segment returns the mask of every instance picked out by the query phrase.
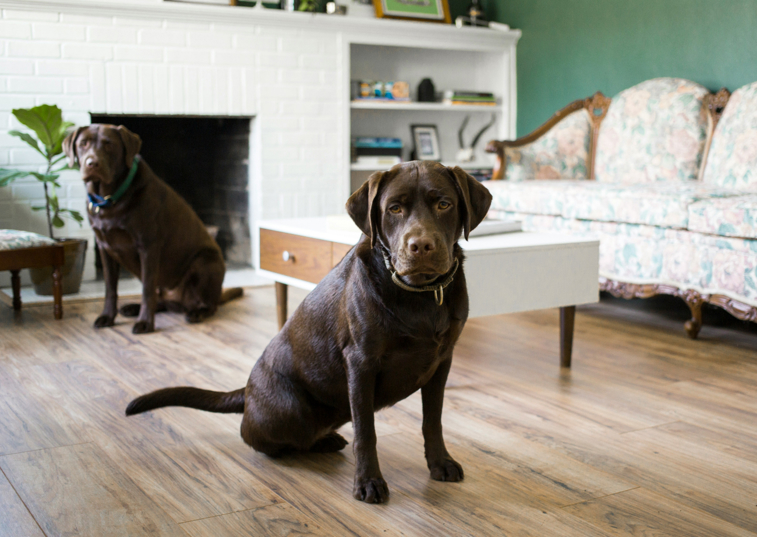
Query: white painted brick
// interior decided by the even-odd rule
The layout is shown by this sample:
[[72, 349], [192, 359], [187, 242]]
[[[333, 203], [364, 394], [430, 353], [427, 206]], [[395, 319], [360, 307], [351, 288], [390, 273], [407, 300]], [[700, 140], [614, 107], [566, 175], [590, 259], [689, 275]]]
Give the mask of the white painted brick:
[[155, 66], [154, 75], [154, 82], [156, 90], [155, 97], [155, 112], [156, 114], [169, 112], [169, 96], [168, 89], [169, 85], [168, 78], [168, 66], [164, 65]]
[[169, 66], [169, 86], [170, 107], [171, 113], [178, 114], [184, 113], [184, 105], [183, 68], [179, 66]]
[[234, 47], [241, 49], [250, 49], [258, 51], [276, 51], [278, 47], [278, 41], [275, 37], [245, 34], [235, 34], [233, 37]]
[[337, 119], [334, 117], [322, 117], [318, 118], [303, 118], [302, 121], [303, 128], [305, 131], [309, 131], [330, 132], [328, 133], [336, 132], [337, 128]]
[[102, 62], [95, 62], [90, 65], [90, 80], [92, 89], [91, 94], [91, 101], [90, 105], [93, 112], [106, 112], [106, 100], [107, 90], [105, 68]]
[[87, 32], [87, 40], [91, 42], [112, 43], [116, 43], [137, 44], [137, 29], [128, 27], [90, 26]]
[[214, 50], [212, 54], [212, 59], [213, 63], [221, 65], [235, 65], [254, 66], [256, 63], [256, 53], [243, 51], [222, 51]]
[[169, 29], [188, 30], [210, 30], [211, 26], [209, 23], [195, 23], [179, 22], [167, 20], [164, 26]]
[[33, 38], [52, 41], [52, 40], [85, 41], [85, 26], [67, 25], [56, 23], [33, 23]]
[[280, 39], [280, 50], [283, 52], [293, 52], [297, 53], [308, 52], [313, 53], [318, 51], [321, 45], [321, 41], [313, 38], [294, 38], [284, 37]]
[[124, 110], [125, 113], [137, 113], [140, 111], [139, 100], [138, 73], [137, 66], [133, 64], [128, 64], [123, 66], [123, 78]]
[[8, 91], [8, 80], [5, 78], [0, 78], [0, 93], [7, 93]]
[[28, 60], [16, 60], [0, 58], [0, 73], [7, 75], [19, 75], [34, 74], [34, 66], [32, 62]]
[[70, 94], [83, 94], [88, 93], [89, 89], [89, 83], [87, 79], [83, 78], [75, 78], [71, 79], [66, 79], [64, 82], [64, 89], [65, 93]]
[[261, 98], [273, 100], [278, 99], [293, 100], [298, 98], [299, 94], [299, 88], [294, 86], [283, 86], [267, 85], [260, 88], [259, 93]]
[[319, 73], [318, 71], [307, 70], [303, 69], [281, 69], [279, 72], [278, 81], [284, 83], [309, 84], [321, 84]]
[[14, 57], [52, 58], [60, 57], [60, 45], [56, 43], [25, 41], [9, 41], [7, 45], [7, 56]]
[[282, 101], [280, 104], [280, 110], [282, 114], [294, 115], [302, 117], [318, 115], [321, 111], [321, 107], [319, 103], [315, 102], [291, 101]]
[[115, 59], [119, 61], [152, 62], [163, 62], [164, 58], [164, 49], [156, 47], [133, 46], [121, 45], [115, 45]]
[[197, 67], [193, 66], [187, 66], [184, 73], [185, 79], [185, 83], [184, 87], [185, 95], [185, 109], [187, 114], [199, 114], [201, 109], [200, 104], [199, 71]]
[[303, 99], [322, 102], [323, 103], [336, 101], [339, 97], [338, 89], [335, 85], [331, 86], [325, 85], [326, 86], [311, 87], [303, 88]]
[[257, 80], [260, 85], [264, 85], [275, 84], [278, 79], [278, 73], [276, 69], [259, 69], [257, 72]]
[[63, 95], [38, 95], [35, 104], [40, 105], [44, 104], [55, 105], [68, 112], [84, 112], [89, 110], [90, 108], [91, 99], [87, 96]]
[[336, 55], [339, 51], [339, 47], [336, 39], [332, 38], [322, 42], [322, 47], [320, 51], [326, 54], [332, 54]]
[[165, 23], [163, 20], [155, 19], [127, 18], [129, 17], [115, 17], [114, 22], [115, 26], [135, 26], [141, 28], [162, 28]]
[[44, 76], [86, 76], [89, 72], [89, 63], [83, 62], [56, 60], [40, 60], [36, 62], [36, 74]]
[[59, 13], [51, 13], [40, 11], [18, 11], [5, 9], [3, 12], [3, 19], [38, 21], [59, 21]]
[[95, 26], [113, 26], [113, 17], [91, 16], [62, 13], [60, 17], [61, 22], [68, 24], [81, 24]]
[[293, 148], [293, 149], [300, 146], [316, 146], [321, 145], [321, 138], [318, 133], [308, 132], [297, 132], [290, 135], [288, 134], [286, 138], [286, 145]]
[[336, 147], [329, 148], [323, 147], [313, 148], [315, 147], [303, 147], [301, 150], [301, 155], [304, 160], [309, 161], [313, 161], [328, 162], [337, 161], [338, 157], [338, 152]]
[[337, 58], [335, 55], [325, 54], [317, 55], [309, 54], [305, 54], [300, 57], [300, 66], [309, 69], [323, 69], [335, 71], [337, 68]]
[[35, 106], [35, 98], [32, 96], [0, 95], [0, 110], [11, 110], [17, 108], [27, 108]]
[[282, 176], [287, 177], [293, 176], [300, 177], [307, 174], [317, 173], [318, 169], [318, 162], [296, 162], [282, 161]]
[[218, 49], [231, 48], [232, 44], [232, 40], [231, 35], [217, 32], [209, 32], [211, 31], [199, 32], [194, 31], [188, 33], [188, 42], [190, 47], [201, 48], [211, 48]]
[[263, 118], [264, 122], [264, 132], [298, 132], [301, 128], [300, 118], [294, 117], [287, 117], [276, 116], [270, 117]]
[[199, 105], [199, 109], [201, 113], [211, 113], [214, 109], [214, 87], [212, 79], [213, 73], [213, 68], [201, 68], [199, 71], [199, 84], [198, 89], [199, 93], [198, 97]]
[[9, 91], [13, 93], [61, 93], [63, 90], [63, 84], [62, 80], [56, 78], [34, 77], [13, 77], [8, 80]]
[[69, 111], [64, 111], [63, 114], [64, 120], [69, 121], [79, 126], [83, 125], [87, 125], [91, 123], [91, 118], [88, 112], [71, 113], [67, 112]]
[[139, 91], [140, 111], [143, 113], [153, 113], [155, 109], [155, 87], [154, 82], [155, 78], [154, 73], [154, 66], [143, 64], [139, 66]]
[[215, 113], [222, 115], [228, 115], [229, 95], [229, 80], [228, 69], [215, 68], [213, 74], [215, 101]]
[[257, 93], [256, 78], [253, 69], [243, 69], [242, 75], [243, 79], [244, 91], [242, 96], [243, 102], [243, 113], [250, 115], [254, 114], [258, 110], [257, 103], [258, 96]]
[[229, 69], [229, 108], [228, 113], [231, 115], [243, 114], [243, 102], [244, 84], [243, 69]]
[[165, 58], [167, 63], [198, 64], [211, 64], [211, 50], [202, 50], [182, 48], [167, 48], [165, 51]]
[[181, 31], [158, 29], [152, 29], [148, 30], [144, 29], [139, 31], [139, 44], [166, 46], [184, 46], [186, 43], [186, 32]]
[[90, 44], [77, 44], [63, 43], [63, 58], [100, 60], [108, 60], [113, 59], [113, 47], [108, 45]]
[[296, 37], [300, 35], [300, 30], [296, 28], [284, 28], [271, 25], [272, 26], [257, 26], [257, 33], [261, 35], [270, 35], [278, 37]]
[[106, 76], [106, 110], [111, 113], [120, 113], [123, 111], [122, 80], [122, 69], [120, 65], [108, 63], [105, 70]]
[[33, 149], [23, 147], [25, 148], [14, 148], [10, 149], [10, 163], [16, 166], [31, 165], [35, 166], [42, 165], [45, 161], [42, 156]]
[[4, 21], [0, 23], [0, 38], [27, 39], [31, 37], [31, 24], [28, 23]]
[[298, 57], [296, 54], [282, 53], [258, 53], [258, 64], [265, 67], [294, 68], [298, 66]]

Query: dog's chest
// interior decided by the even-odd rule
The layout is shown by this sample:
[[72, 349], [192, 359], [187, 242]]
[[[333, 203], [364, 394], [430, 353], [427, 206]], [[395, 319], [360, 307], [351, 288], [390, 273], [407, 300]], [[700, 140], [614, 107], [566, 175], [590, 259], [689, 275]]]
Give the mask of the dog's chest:
[[135, 240], [126, 230], [109, 225], [100, 219], [91, 219], [91, 223], [97, 239], [98, 243], [107, 253], [131, 272], [139, 275], [140, 269], [140, 265], [137, 247]]

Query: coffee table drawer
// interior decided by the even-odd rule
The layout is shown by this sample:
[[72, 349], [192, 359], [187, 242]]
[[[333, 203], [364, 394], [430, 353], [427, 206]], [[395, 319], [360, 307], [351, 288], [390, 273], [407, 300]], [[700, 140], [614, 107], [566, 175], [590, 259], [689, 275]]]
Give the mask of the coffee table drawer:
[[260, 268], [269, 271], [317, 284], [332, 269], [332, 246], [331, 242], [264, 229], [260, 229]]

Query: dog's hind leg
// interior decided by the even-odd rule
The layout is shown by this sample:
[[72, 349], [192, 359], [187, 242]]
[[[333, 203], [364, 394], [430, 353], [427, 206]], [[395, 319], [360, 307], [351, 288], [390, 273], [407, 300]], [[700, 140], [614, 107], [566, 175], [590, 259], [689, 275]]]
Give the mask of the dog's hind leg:
[[328, 453], [342, 450], [348, 443], [346, 439], [336, 432], [332, 431], [319, 439], [310, 447], [309, 451], [316, 453]]

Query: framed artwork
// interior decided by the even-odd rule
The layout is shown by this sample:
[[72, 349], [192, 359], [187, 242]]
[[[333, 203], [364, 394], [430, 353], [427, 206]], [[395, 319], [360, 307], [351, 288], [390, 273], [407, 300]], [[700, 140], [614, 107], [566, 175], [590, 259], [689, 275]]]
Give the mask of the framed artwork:
[[451, 24], [451, 18], [448, 4], [448, 0], [373, 0], [377, 18], [384, 18], [407, 19], [420, 21], [437, 22]]
[[415, 153], [416, 160], [433, 160], [437, 161], [441, 160], [441, 156], [438, 133], [436, 125], [411, 125], [411, 131], [414, 143]]

